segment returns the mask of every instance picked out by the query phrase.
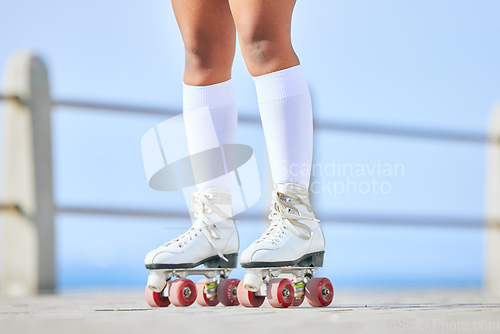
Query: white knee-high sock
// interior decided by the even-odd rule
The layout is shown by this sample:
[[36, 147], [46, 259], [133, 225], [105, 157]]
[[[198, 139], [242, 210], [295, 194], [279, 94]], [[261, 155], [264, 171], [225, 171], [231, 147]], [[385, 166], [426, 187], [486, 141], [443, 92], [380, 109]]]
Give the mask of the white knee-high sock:
[[301, 66], [297, 66], [260, 76], [254, 77], [257, 93], [260, 113], [264, 131], [271, 168], [274, 183], [296, 183], [309, 187], [312, 161], [313, 143], [313, 121], [311, 100], [309, 90]]
[[[191, 155], [206, 151], [217, 146], [221, 147], [225, 144], [234, 144], [235, 142], [237, 123], [237, 111], [232, 82], [231, 79], [221, 83], [205, 86], [191, 86], [184, 83], [183, 90], [183, 112], [189, 150]], [[232, 175], [221, 175], [221, 168], [227, 172], [228, 167], [224, 162], [222, 166], [220, 159], [212, 155], [197, 160], [193, 166], [196, 180], [198, 184], [198, 190], [201, 191], [211, 187], [218, 187], [231, 193], [232, 181]], [[199, 182], [197, 175], [215, 175], [215, 174], [223, 176], [200, 183]]]

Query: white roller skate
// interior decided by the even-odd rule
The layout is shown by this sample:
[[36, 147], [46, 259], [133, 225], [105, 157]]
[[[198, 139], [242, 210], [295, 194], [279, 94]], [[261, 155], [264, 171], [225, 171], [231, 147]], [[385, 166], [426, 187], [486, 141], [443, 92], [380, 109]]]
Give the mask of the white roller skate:
[[312, 306], [326, 306], [330, 304], [333, 298], [333, 286], [328, 278], [318, 278], [314, 277], [317, 268], [323, 266], [323, 262], [325, 243], [324, 236], [310, 204], [308, 190], [303, 186], [291, 183], [285, 184], [276, 184], [272, 196], [272, 205], [269, 217], [271, 224], [267, 230], [242, 253], [240, 262], [242, 267], [246, 269], [244, 280], [238, 285], [238, 300], [245, 307], [259, 307], [267, 297], [270, 304], [274, 307], [300, 306], [305, 297]]
[[[194, 214], [195, 219], [190, 229], [182, 235], [151, 251], [147, 255], [145, 261], [146, 268], [150, 270], [150, 274], [145, 292], [146, 300], [151, 307], [165, 307], [171, 303], [177, 306], [189, 306], [196, 300], [201, 306], [215, 306], [220, 302], [224, 305], [238, 305], [236, 293], [239, 280], [227, 278], [237, 265], [237, 258], [239, 247], [239, 238], [232, 212], [230, 194], [218, 188], [210, 188], [205, 191], [194, 193], [192, 197], [191, 210]], [[196, 284], [185, 277], [190, 275], [202, 275], [207, 277]]]

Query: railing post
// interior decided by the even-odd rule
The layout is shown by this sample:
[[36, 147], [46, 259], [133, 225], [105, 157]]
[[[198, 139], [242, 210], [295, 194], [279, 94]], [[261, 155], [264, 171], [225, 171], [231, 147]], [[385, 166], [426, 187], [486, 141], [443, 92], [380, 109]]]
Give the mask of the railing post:
[[489, 132], [489, 139], [487, 151], [486, 199], [486, 218], [485, 247], [485, 269], [484, 286], [489, 293], [500, 294], [500, 102], [493, 110], [490, 117]]
[[3, 106], [2, 138], [3, 150], [3, 163], [1, 183], [2, 193], [1, 225], [2, 229], [0, 246], [1, 262], [1, 294], [6, 295], [23, 295], [41, 292], [51, 292], [55, 290], [55, 266], [54, 207], [52, 185], [51, 108], [50, 90], [46, 66], [38, 57], [30, 52], [26, 51], [15, 54], [7, 64], [2, 90], [4, 94], [17, 97], [17, 100], [7, 100]]

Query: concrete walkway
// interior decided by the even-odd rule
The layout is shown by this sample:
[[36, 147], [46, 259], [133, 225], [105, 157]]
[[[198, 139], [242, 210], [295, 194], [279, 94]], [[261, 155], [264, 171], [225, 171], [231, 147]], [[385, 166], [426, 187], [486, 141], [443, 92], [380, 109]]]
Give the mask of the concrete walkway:
[[67, 334], [86, 333], [219, 333], [302, 333], [416, 333], [424, 332], [435, 333], [500, 333], [500, 298], [486, 295], [479, 291], [438, 291], [376, 291], [337, 291], [333, 305], [327, 308], [311, 308], [305, 302], [300, 308], [278, 309], [271, 308], [267, 303], [257, 309], [217, 306], [210, 309], [196, 305], [185, 308], [168, 307], [163, 309], [151, 309], [144, 303], [142, 291], [84, 292], [16, 299], [0, 298], [0, 333], [63, 333]]

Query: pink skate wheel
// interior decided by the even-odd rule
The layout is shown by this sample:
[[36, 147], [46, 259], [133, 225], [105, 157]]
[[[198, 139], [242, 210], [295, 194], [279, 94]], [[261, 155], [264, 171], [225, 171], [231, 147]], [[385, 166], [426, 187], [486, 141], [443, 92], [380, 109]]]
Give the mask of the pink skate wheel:
[[154, 292], [147, 287], [145, 289], [145, 298], [148, 305], [154, 308], [157, 307], [166, 307], [170, 305], [170, 301], [168, 297], [163, 297], [160, 293]]
[[267, 287], [267, 295], [268, 301], [272, 307], [279, 308], [286, 308], [292, 305], [294, 298], [294, 289], [292, 284], [290, 280], [286, 278], [273, 278], [269, 283]]
[[303, 302], [305, 298], [305, 295], [304, 295], [300, 298], [294, 298], [291, 306], [296, 307], [300, 306]]
[[196, 283], [196, 287], [197, 293], [196, 302], [201, 306], [216, 306], [219, 302], [218, 298], [210, 299], [207, 296], [204, 290], [205, 290], [206, 279], [201, 279]]
[[180, 279], [174, 280], [171, 284], [169, 292], [169, 296], [170, 302], [174, 305], [179, 307], [182, 306], [188, 306], [194, 303], [197, 297], [197, 292], [195, 283], [188, 279]]
[[244, 287], [244, 280], [241, 280], [238, 285], [237, 292], [237, 297], [240, 304], [245, 307], [260, 307], [263, 303], [266, 297], [262, 296], [256, 296], [255, 293], [248, 290]]
[[221, 304], [225, 306], [236, 306], [240, 304], [238, 300], [238, 295], [237, 297], [238, 290], [238, 286], [241, 280], [237, 279], [221, 279], [217, 289], [217, 296]]
[[321, 307], [328, 306], [332, 302], [334, 294], [334, 290], [331, 281], [327, 278], [318, 278], [314, 277], [309, 280], [306, 285], [306, 297], [310, 305], [314, 307]]

